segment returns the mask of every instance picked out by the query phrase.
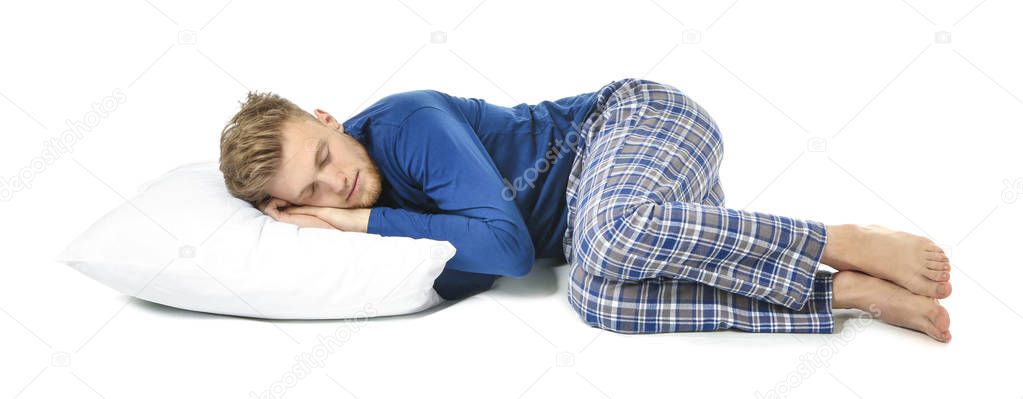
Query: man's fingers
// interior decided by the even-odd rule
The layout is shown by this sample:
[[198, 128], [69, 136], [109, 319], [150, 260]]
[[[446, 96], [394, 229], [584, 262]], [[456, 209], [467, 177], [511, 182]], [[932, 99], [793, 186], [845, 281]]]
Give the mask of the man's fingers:
[[266, 214], [276, 220], [281, 220], [282, 214], [280, 208], [291, 205], [287, 201], [274, 197], [272, 197], [270, 201], [266, 204], [262, 210], [263, 213]]
[[314, 216], [318, 216], [320, 209], [320, 207], [302, 206], [296, 206], [294, 207], [289, 207], [286, 211], [287, 213], [296, 214], [300, 214]]
[[275, 198], [270, 202], [277, 208], [278, 208], [284, 207], [292, 205], [287, 201], [282, 199], [276, 198]]
[[288, 206], [291, 204], [284, 200], [274, 197], [268, 202], [262, 211], [267, 214], [273, 216], [279, 214], [279, 209], [282, 207]]

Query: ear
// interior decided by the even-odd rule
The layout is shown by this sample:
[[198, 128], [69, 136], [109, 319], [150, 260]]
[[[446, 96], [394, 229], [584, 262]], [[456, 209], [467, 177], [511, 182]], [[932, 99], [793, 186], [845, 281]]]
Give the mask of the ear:
[[326, 125], [331, 127], [336, 130], [340, 130], [341, 127], [340, 124], [332, 115], [318, 108], [314, 110], [314, 114], [319, 121]]

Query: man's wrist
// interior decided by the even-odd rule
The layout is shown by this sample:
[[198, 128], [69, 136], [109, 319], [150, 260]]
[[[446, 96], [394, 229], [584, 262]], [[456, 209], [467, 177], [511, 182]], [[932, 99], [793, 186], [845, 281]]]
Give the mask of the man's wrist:
[[357, 208], [355, 213], [356, 231], [364, 233], [368, 232], [368, 225], [369, 219], [371, 212], [371, 208]]

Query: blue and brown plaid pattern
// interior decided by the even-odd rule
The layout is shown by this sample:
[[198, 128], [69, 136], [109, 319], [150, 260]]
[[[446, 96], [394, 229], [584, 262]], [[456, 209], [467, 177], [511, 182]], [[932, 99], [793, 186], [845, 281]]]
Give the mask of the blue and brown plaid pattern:
[[827, 237], [823, 223], [757, 212], [726, 208], [718, 174], [723, 148], [718, 126], [702, 107], [674, 87], [642, 79], [622, 79], [601, 87], [594, 109], [579, 130], [581, 138], [567, 188], [568, 226], [563, 242], [566, 260], [571, 264], [568, 300], [587, 324], [624, 333], [699, 331], [733, 328], [755, 332], [832, 332], [833, 322], [831, 308], [832, 274], [818, 268]]

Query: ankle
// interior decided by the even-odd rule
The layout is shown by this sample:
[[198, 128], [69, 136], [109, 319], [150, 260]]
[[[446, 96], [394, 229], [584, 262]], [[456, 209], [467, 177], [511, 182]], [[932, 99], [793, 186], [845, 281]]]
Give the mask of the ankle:
[[875, 301], [874, 283], [877, 279], [861, 272], [849, 270], [850, 271], [840, 271], [834, 274], [833, 278], [832, 293], [832, 309], [857, 309], [869, 312]]
[[854, 224], [843, 224], [839, 225], [826, 225], [827, 239], [824, 250], [822, 255], [821, 262], [838, 270], [856, 270], [858, 247], [863, 229], [861, 226]]
[[832, 284], [832, 309], [848, 309], [855, 308], [856, 286], [853, 280], [855, 276], [850, 275], [851, 272], [843, 272], [841, 271], [834, 274]]

